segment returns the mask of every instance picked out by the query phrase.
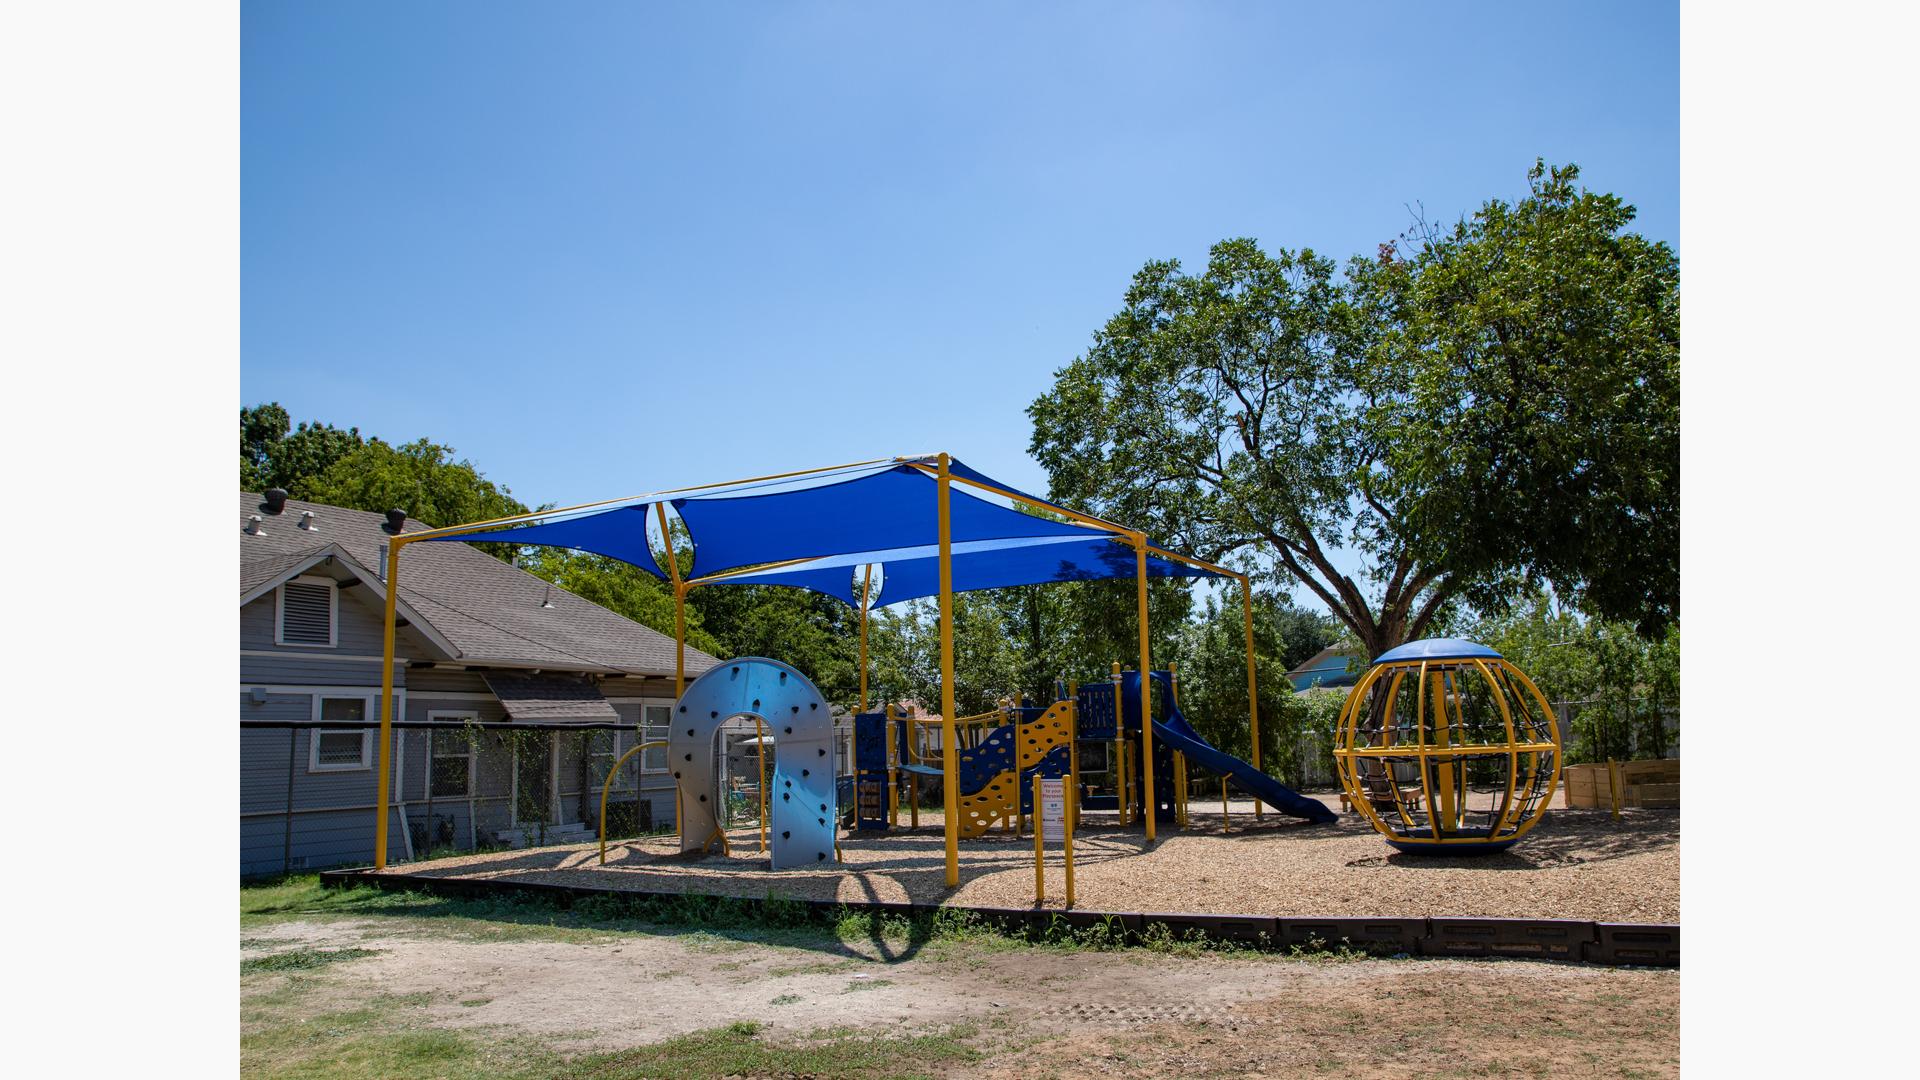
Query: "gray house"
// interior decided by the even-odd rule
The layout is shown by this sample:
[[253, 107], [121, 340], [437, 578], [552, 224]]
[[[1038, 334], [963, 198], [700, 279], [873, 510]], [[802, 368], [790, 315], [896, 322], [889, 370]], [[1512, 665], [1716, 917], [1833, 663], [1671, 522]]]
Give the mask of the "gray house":
[[[641, 737], [663, 737], [674, 696], [674, 640], [459, 542], [409, 544], [401, 563], [394, 683], [397, 720], [440, 725], [396, 728], [393, 735], [389, 859], [401, 862], [433, 850], [590, 837], [607, 769]], [[416, 532], [428, 526], [404, 518], [294, 501], [277, 491], [240, 497], [241, 872], [244, 876], [372, 861], [386, 542], [395, 526]], [[611, 814], [628, 830], [671, 825], [675, 800], [663, 751], [646, 751], [616, 777]], [[718, 662], [689, 647], [685, 662], [689, 680]]]

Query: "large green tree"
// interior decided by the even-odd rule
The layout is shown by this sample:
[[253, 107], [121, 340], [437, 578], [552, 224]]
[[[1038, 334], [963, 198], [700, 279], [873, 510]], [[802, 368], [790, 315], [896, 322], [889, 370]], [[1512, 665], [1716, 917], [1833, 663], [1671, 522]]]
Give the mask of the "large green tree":
[[452, 448], [422, 439], [396, 447], [376, 438], [340, 457], [319, 474], [296, 479], [288, 490], [298, 498], [361, 510], [405, 509], [408, 515], [431, 526], [440, 527], [527, 513], [529, 508], [511, 496], [510, 490], [487, 480], [469, 460], [454, 460]]
[[343, 430], [331, 425], [303, 421], [295, 428], [287, 411], [276, 402], [240, 409], [240, 489], [259, 492], [276, 487], [290, 491], [302, 480], [318, 475], [365, 443], [356, 427]]
[[1033, 453], [1048, 471], [1053, 495], [1127, 522], [1217, 561], [1245, 551], [1319, 598], [1371, 656], [1424, 633], [1457, 602], [1494, 612], [1540, 580], [1603, 615], [1657, 634], [1678, 615], [1678, 267], [1670, 248], [1628, 231], [1635, 211], [1618, 197], [1577, 188], [1577, 169], [1535, 167], [1519, 203], [1491, 200], [1469, 218], [1349, 263], [1344, 273], [1312, 250], [1266, 252], [1247, 238], [1216, 244], [1204, 272], [1189, 275], [1176, 260], [1150, 262], [1135, 276], [1122, 309], [1030, 408]]

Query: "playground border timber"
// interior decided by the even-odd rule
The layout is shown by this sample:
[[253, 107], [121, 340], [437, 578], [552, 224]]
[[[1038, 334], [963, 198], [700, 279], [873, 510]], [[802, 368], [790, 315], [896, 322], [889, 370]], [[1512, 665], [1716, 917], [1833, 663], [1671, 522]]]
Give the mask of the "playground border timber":
[[[1179, 938], [1195, 933], [1265, 951], [1345, 945], [1375, 953], [1460, 958], [1504, 958], [1577, 962], [1608, 966], [1679, 967], [1680, 925], [1537, 919], [1465, 917], [1266, 916], [1167, 912], [1119, 912], [778, 898], [783, 905], [801, 904], [822, 917], [849, 910], [910, 919], [945, 911], [969, 913], [1005, 931], [1043, 931], [1057, 920], [1074, 929], [1118, 924], [1129, 942], [1138, 942], [1150, 927], [1159, 927]], [[765, 901], [758, 898], [565, 885], [529, 881], [449, 877], [364, 868], [345, 868], [320, 872], [322, 885], [331, 888], [366, 885], [385, 890], [467, 898], [509, 895], [544, 899], [563, 907], [588, 897], [670, 902], [694, 896], [737, 903], [753, 911]]]

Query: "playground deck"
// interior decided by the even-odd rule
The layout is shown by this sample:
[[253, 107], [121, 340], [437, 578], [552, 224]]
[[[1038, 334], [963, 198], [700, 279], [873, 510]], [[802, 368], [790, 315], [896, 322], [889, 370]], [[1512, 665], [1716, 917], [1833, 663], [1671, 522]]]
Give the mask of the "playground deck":
[[[1556, 809], [1512, 852], [1474, 857], [1438, 859], [1394, 853], [1363, 820], [1345, 813], [1334, 826], [1311, 826], [1272, 813], [1256, 825], [1250, 801], [1232, 805], [1231, 830], [1222, 835], [1220, 812], [1195, 802], [1187, 829], [1164, 825], [1150, 851], [1139, 828], [1118, 829], [1110, 815], [1087, 813], [1075, 840], [1077, 906], [1094, 909], [1297, 916], [1435, 916], [1541, 918], [1670, 923], [1679, 922], [1679, 812], [1631, 809], [1616, 823], [1606, 811]], [[593, 844], [488, 853], [397, 866], [409, 873], [460, 878], [497, 878], [589, 887], [766, 897], [1024, 907], [1034, 903], [1032, 838], [998, 834], [962, 842], [960, 888], [944, 889], [944, 845], [940, 814], [922, 811], [920, 829], [843, 837], [842, 865], [772, 872], [752, 827], [729, 832], [733, 856], [681, 857], [672, 835], [611, 844], [604, 868]], [[1063, 884], [1057, 848], [1049, 848], [1048, 907], [1059, 907]]]

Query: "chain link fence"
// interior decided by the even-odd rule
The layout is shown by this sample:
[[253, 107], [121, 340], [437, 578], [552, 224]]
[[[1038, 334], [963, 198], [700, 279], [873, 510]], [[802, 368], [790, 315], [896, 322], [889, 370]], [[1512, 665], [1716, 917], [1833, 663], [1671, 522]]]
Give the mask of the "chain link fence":
[[[640, 744], [667, 738], [665, 725], [448, 721], [394, 721], [389, 749], [389, 864], [467, 853], [596, 840], [602, 793], [616, 762], [621, 764], [607, 791], [607, 836], [622, 840], [675, 830], [675, 789], [664, 746], [627, 754]], [[240, 870], [243, 877], [268, 876], [374, 862], [378, 724], [331, 724], [296, 721], [241, 720]], [[736, 720], [721, 728], [727, 751], [716, 756], [716, 788], [728, 793], [729, 827], [758, 824], [759, 759], [752, 719]], [[836, 755], [844, 775], [851, 758], [851, 722], [842, 727]], [[764, 747], [769, 777], [778, 747]]]

